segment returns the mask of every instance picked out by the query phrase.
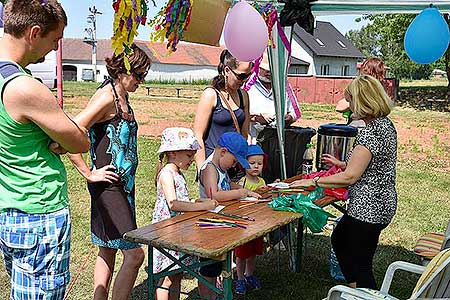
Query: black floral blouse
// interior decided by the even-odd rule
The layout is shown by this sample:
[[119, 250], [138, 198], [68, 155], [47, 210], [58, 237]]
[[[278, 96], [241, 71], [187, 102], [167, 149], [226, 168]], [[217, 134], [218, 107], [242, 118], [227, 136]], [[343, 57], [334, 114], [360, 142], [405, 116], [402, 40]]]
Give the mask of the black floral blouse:
[[397, 132], [391, 120], [385, 117], [375, 119], [368, 123], [365, 128], [360, 129], [355, 141], [354, 146], [361, 145], [368, 149], [372, 154], [372, 158], [367, 168], [358, 181], [349, 187], [349, 202], [347, 208], [347, 214], [359, 220], [370, 223], [379, 224], [386, 224], [390, 223], [396, 211], [397, 205], [396, 180], [397, 140]]

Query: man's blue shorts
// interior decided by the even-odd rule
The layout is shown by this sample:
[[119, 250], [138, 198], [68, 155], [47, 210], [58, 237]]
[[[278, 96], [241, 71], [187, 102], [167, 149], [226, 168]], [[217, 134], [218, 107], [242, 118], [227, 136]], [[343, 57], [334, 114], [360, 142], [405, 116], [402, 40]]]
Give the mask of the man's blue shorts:
[[11, 290], [10, 299], [19, 300], [60, 300], [64, 298], [65, 290], [70, 278], [69, 271], [69, 263], [71, 224], [69, 209], [65, 208], [55, 212], [44, 214], [28, 214], [12, 209], [0, 213], [0, 247], [2, 251], [7, 271], [11, 279]]

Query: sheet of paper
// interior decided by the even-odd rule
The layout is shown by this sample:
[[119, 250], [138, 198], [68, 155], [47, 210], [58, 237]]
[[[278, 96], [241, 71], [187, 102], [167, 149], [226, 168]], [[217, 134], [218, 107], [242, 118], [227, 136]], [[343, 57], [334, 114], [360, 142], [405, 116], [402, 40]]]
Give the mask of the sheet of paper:
[[268, 186], [278, 189], [287, 189], [291, 186], [287, 183], [281, 182], [276, 183], [268, 184]]
[[254, 201], [259, 199], [255, 197], [246, 196], [248, 197], [240, 198], [240, 200], [247, 201]]
[[219, 212], [224, 208], [226, 207], [222, 205], [218, 205], [215, 209], [211, 210], [208, 211], [216, 213]]

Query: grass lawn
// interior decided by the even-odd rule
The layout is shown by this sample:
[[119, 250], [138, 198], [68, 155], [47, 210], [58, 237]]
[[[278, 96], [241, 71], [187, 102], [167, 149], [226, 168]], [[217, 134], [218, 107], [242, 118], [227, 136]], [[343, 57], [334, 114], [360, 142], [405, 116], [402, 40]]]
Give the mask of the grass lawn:
[[400, 86], [403, 87], [412, 87], [429, 86], [427, 87], [434, 86], [447, 86], [448, 84], [448, 80], [449, 79], [440, 77], [441, 78], [433, 78], [433, 77], [429, 79], [417, 80], [401, 80], [400, 82]]
[[[449, 134], [449, 114], [425, 111], [413, 111], [397, 107], [392, 115], [400, 135], [413, 129], [418, 135], [432, 129], [436, 131], [435, 136], [429, 140], [430, 148], [412, 138], [399, 145], [399, 158], [397, 170], [398, 210], [393, 222], [382, 234], [374, 265], [376, 277], [380, 285], [387, 266], [393, 261], [400, 260], [419, 263], [418, 258], [411, 252], [415, 242], [422, 234], [432, 231], [443, 231], [450, 217], [450, 179], [448, 167], [450, 159]], [[263, 284], [263, 290], [249, 293], [244, 299], [320, 299], [325, 298], [329, 288], [338, 283], [329, 276], [330, 233], [320, 234], [307, 234], [305, 241], [305, 250], [302, 272], [298, 274], [288, 273], [286, 252], [272, 252], [259, 258], [257, 265], [257, 273]], [[90, 241], [90, 202], [85, 182], [77, 173], [65, 157], [64, 159], [68, 173], [69, 189], [73, 224], [71, 254], [71, 288], [68, 299], [91, 299], [93, 271], [96, 252]], [[156, 197], [154, 178], [159, 140], [147, 137], [140, 137], [138, 141], [139, 145], [140, 162], [137, 175], [136, 189], [138, 225], [142, 226], [150, 223], [152, 211]], [[400, 272], [391, 289], [393, 295], [401, 299], [408, 298], [418, 277]], [[305, 119], [319, 119], [326, 113], [333, 114], [334, 108], [330, 106], [302, 104]], [[96, 84], [66, 84], [68, 96], [89, 97]], [[133, 294], [133, 299], [146, 299], [146, 273], [142, 267]], [[9, 291], [9, 279], [2, 263], [0, 267], [0, 293], [5, 300]], [[197, 196], [197, 188], [194, 183], [194, 167], [186, 173], [192, 198]], [[184, 290], [189, 291], [196, 287], [196, 281], [187, 278], [183, 282]], [[117, 267], [121, 260], [119, 255]]]

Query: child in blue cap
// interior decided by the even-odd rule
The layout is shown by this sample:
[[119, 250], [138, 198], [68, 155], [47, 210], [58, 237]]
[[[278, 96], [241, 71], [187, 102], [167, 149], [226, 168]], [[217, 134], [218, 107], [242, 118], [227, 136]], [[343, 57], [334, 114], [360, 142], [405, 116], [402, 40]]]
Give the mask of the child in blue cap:
[[[200, 167], [199, 180], [199, 190], [201, 198], [209, 198], [214, 199], [220, 202], [247, 197], [249, 196], [259, 198], [258, 194], [242, 187], [236, 183], [232, 183], [226, 171], [238, 163], [248, 170], [250, 166], [246, 158], [248, 153], [248, 146], [247, 142], [242, 135], [236, 132], [225, 132], [220, 138], [211, 158], [204, 161]], [[204, 266], [200, 268], [200, 274], [211, 283], [215, 285], [218, 276], [220, 275], [222, 265], [220, 261], [219, 263]], [[199, 290], [200, 296], [209, 299], [215, 299], [216, 295], [206, 285], [199, 283]]]
[[[252, 289], [257, 290], [261, 288], [261, 284], [257, 277], [253, 275], [256, 265], [256, 255], [263, 255], [263, 238], [258, 238], [235, 249], [236, 262], [237, 280], [235, 280], [235, 292], [238, 294], [245, 294], [247, 290], [247, 285]], [[265, 154], [260, 146], [256, 145], [249, 145], [248, 147], [247, 160], [251, 168], [246, 169], [246, 175], [240, 179], [239, 184], [244, 188], [254, 191], [261, 187], [266, 185], [266, 184], [263, 178], [259, 177], [263, 169]]]

